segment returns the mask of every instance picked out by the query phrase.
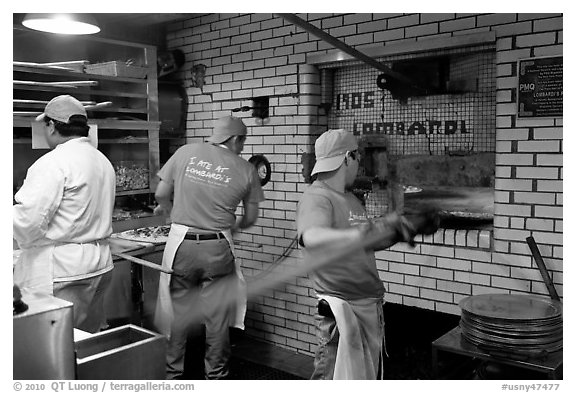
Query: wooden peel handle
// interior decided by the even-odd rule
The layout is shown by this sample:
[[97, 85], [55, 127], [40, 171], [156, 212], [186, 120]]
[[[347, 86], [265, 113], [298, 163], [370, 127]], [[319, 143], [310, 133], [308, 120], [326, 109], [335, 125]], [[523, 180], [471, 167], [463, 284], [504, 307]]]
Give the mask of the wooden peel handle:
[[136, 263], [141, 265], [164, 273], [171, 274], [173, 273], [173, 270], [166, 268], [162, 266], [130, 255], [125, 253], [118, 252], [116, 253], [112, 253], [113, 255], [127, 260], [131, 262]]

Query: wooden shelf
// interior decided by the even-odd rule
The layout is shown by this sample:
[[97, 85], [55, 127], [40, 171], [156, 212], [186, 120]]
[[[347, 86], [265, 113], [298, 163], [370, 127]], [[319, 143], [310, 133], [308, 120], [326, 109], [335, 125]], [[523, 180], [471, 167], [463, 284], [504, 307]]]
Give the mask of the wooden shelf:
[[115, 82], [132, 83], [145, 85], [149, 81], [145, 78], [138, 78], [120, 77], [104, 75], [79, 72], [65, 70], [54, 68], [55, 69], [30, 67], [29, 66], [13, 65], [13, 72], [18, 72], [22, 73], [46, 75], [64, 77], [73, 79], [88, 80], [98, 80]]
[[105, 139], [99, 139], [98, 142], [100, 144], [148, 144], [150, 139], [146, 138], [142, 138], [136, 137], [134, 138], [127, 138]]
[[[89, 118], [94, 113], [113, 113], [136, 114], [140, 114], [144, 115], [148, 113], [146, 108], [120, 108], [111, 106], [106, 108], [100, 109], [94, 109], [90, 110]], [[30, 104], [24, 103], [13, 103], [13, 108], [15, 112], [20, 110], [25, 111], [37, 110], [39, 115], [43, 110], [46, 104], [40, 104], [34, 103]]]
[[32, 141], [31, 138], [16, 138], [18, 139], [13, 139], [13, 144], [31, 144]]
[[[158, 110], [157, 53], [156, 46], [88, 36], [66, 37], [34, 31], [14, 25], [13, 34], [13, 82], [13, 123], [14, 131], [13, 146], [27, 153], [15, 155], [13, 165], [13, 181], [15, 186], [20, 185], [31, 163], [48, 150], [31, 150], [31, 125], [37, 115], [43, 111], [46, 103], [58, 95], [69, 94], [86, 103], [112, 101], [112, 106], [90, 111], [88, 115], [90, 124], [96, 124], [99, 131], [104, 129], [99, 138], [99, 146], [111, 162], [136, 160], [146, 164], [149, 175], [149, 188], [116, 192], [117, 197], [136, 195], [149, 195], [153, 193], [158, 181], [155, 175], [160, 168], [159, 155], [159, 136], [160, 124]], [[131, 59], [138, 65], [147, 67], [147, 78], [120, 77], [82, 72], [81, 62], [93, 64], [115, 61], [125, 62]], [[158, 217], [146, 218], [113, 222], [115, 230], [137, 228], [145, 223], [159, 221]], [[49, 68], [48, 63], [74, 62], [76, 69]], [[77, 82], [78, 86], [73, 86], [73, 82]], [[84, 81], [98, 82], [91, 84]]]
[[[148, 144], [150, 139], [146, 138], [134, 137], [136, 138], [118, 138], [110, 139], [98, 138], [98, 144]], [[13, 144], [32, 144], [32, 138], [18, 138], [13, 140]]]
[[[105, 119], [89, 119], [89, 124], [97, 124], [99, 129], [108, 129], [131, 130], [146, 130], [159, 131], [160, 125], [159, 121], [129, 120]], [[13, 116], [13, 127], [19, 127], [26, 128], [31, 127], [31, 122], [33, 122], [35, 118], [34, 116]]]
[[21, 91], [44, 92], [52, 92], [60, 94], [102, 96], [113, 97], [132, 98], [147, 99], [148, 95], [144, 93], [132, 93], [102, 90], [97, 90], [92, 87], [77, 87], [69, 86], [71, 87], [51, 86], [36, 86], [13, 84], [14, 90]]
[[116, 196], [136, 195], [141, 194], [145, 194], [153, 192], [148, 188], [147, 189], [143, 189], [124, 191], [120, 191], [116, 192]]

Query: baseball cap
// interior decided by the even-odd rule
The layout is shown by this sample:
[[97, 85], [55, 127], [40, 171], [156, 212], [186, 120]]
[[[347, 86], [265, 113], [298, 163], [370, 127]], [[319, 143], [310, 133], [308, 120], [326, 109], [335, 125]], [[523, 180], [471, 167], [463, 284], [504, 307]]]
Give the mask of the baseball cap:
[[328, 172], [337, 169], [343, 162], [347, 151], [353, 151], [359, 148], [356, 139], [353, 134], [343, 129], [333, 129], [325, 132], [316, 140], [315, 147], [316, 163], [311, 174], [312, 175], [322, 172]]
[[81, 102], [69, 95], [61, 95], [52, 99], [46, 106], [43, 113], [36, 118], [36, 121], [42, 121], [46, 116], [50, 118], [64, 123], [68, 123], [71, 116], [76, 115], [80, 115], [87, 117], [86, 111]]
[[213, 135], [207, 139], [207, 141], [213, 143], [217, 144], [225, 142], [228, 139], [233, 136], [242, 136], [247, 134], [247, 130], [245, 125], [241, 119], [231, 116], [226, 116], [217, 120], [214, 127], [213, 131]]

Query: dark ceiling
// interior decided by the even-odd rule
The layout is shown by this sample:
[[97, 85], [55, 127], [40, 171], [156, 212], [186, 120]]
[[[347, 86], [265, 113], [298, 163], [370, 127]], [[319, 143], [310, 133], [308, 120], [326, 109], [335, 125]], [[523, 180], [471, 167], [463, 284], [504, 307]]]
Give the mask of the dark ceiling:
[[164, 24], [188, 18], [193, 14], [171, 13], [97, 13], [92, 15], [103, 25], [126, 24], [132, 26], [138, 26], [142, 27], [160, 24]]
[[[164, 46], [165, 36], [165, 29], [168, 24], [189, 18], [195, 14], [173, 13], [96, 13], [91, 14], [99, 23], [101, 31], [97, 36], [135, 42], [146, 43], [156, 45], [160, 47]], [[13, 23], [20, 26], [25, 14], [15, 14], [13, 16]]]

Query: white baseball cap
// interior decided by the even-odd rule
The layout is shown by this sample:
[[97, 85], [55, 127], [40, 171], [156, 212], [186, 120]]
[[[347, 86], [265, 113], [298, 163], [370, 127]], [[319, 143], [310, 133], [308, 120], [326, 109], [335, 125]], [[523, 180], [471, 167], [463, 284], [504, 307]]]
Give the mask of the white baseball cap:
[[315, 141], [315, 149], [316, 163], [311, 174], [312, 175], [321, 172], [330, 172], [340, 167], [344, 160], [346, 152], [357, 150], [358, 146], [355, 136], [351, 133], [343, 129], [333, 129], [325, 132]]
[[247, 129], [245, 125], [241, 119], [236, 117], [230, 116], [226, 116], [217, 120], [214, 127], [213, 131], [213, 135], [206, 140], [212, 143], [219, 144], [224, 142], [233, 136], [240, 136], [247, 135]]
[[59, 121], [63, 123], [68, 123], [71, 116], [76, 115], [81, 115], [87, 118], [87, 113], [82, 103], [75, 98], [69, 95], [61, 95], [52, 99], [46, 106], [43, 113], [36, 118], [36, 121], [41, 121], [46, 117]]

